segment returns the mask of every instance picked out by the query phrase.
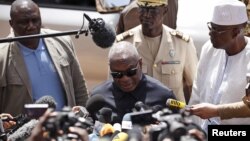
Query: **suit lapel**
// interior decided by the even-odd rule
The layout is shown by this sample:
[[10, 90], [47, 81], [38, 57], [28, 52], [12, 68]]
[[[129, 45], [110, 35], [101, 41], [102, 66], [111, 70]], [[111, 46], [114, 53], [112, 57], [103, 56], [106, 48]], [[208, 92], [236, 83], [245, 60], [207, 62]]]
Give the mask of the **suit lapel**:
[[16, 43], [15, 43], [11, 45], [10, 52], [10, 62], [12, 62], [14, 67], [19, 75], [24, 84], [27, 88], [29, 94], [32, 98], [32, 91], [30, 82], [27, 67], [26, 69], [26, 65], [24, 61], [23, 56], [19, 49], [20, 48], [18, 48]]
[[64, 66], [68, 65], [67, 59], [66, 61], [63, 57], [60, 57], [64, 55], [60, 54], [60, 50], [57, 48], [58, 46], [56, 42], [50, 38], [44, 38], [45, 45], [48, 51], [49, 55], [50, 55], [53, 62], [53, 64], [54, 64], [59, 76], [63, 86], [65, 90], [65, 92], [67, 87], [65, 86], [66, 82], [65, 78], [63, 74], [63, 70], [62, 70]]

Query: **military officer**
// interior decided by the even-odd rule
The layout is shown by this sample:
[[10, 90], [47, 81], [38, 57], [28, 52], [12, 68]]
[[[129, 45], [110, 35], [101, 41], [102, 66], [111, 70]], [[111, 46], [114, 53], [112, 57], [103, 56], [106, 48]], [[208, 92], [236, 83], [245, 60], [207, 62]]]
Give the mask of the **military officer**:
[[[123, 9], [120, 15], [120, 16], [116, 29], [116, 33], [119, 34], [132, 28], [140, 24], [139, 17], [137, 1], [135, 0], [132, 1], [132, 2]], [[174, 29], [176, 28], [177, 15], [178, 9], [178, 0], [168, 0], [168, 11], [164, 17], [163, 23], [168, 26]]]
[[[117, 35], [117, 42], [123, 40], [128, 41], [132, 43], [136, 46], [139, 53], [142, 58], [142, 69], [144, 73], [153, 77], [157, 79], [167, 86], [173, 90], [175, 95], [177, 99], [182, 101], [187, 102], [190, 96], [191, 92], [192, 85], [196, 72], [197, 64], [198, 60], [195, 46], [194, 46], [193, 41], [189, 36], [182, 33], [178, 31], [172, 29], [163, 24], [163, 18], [167, 11], [167, 0], [136, 0], [139, 7], [139, 19], [141, 24], [127, 31]], [[189, 94], [188, 92], [185, 100], [185, 98], [183, 89], [186, 84], [189, 89]]]

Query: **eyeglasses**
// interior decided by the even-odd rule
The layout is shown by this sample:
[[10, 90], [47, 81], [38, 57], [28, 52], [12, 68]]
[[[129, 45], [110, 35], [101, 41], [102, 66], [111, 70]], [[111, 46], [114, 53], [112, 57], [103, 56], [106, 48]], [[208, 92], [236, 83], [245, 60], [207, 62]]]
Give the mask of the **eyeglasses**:
[[114, 78], [118, 78], [119, 79], [123, 77], [125, 75], [129, 77], [130, 77], [134, 76], [137, 72], [138, 68], [137, 69], [138, 63], [140, 61], [138, 61], [135, 68], [128, 69], [127, 71], [119, 72], [111, 72], [112, 77]]
[[222, 34], [233, 29], [235, 28], [231, 28], [223, 30], [218, 30], [213, 28], [211, 24], [211, 22], [208, 22], [207, 24], [208, 28], [210, 31], [218, 34]]

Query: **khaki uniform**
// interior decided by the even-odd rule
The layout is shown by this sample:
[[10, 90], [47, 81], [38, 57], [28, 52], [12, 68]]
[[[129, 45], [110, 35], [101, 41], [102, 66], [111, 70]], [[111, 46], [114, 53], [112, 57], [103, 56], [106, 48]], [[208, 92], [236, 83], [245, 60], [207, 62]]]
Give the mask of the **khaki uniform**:
[[227, 104], [219, 105], [218, 109], [220, 118], [223, 119], [240, 118], [244, 118], [248, 117], [249, 119], [250, 115], [250, 102], [246, 96], [245, 95], [242, 99], [242, 101], [240, 102], [231, 103]]
[[185, 101], [184, 92], [183, 93], [184, 79], [187, 86], [192, 86], [193, 81], [196, 73], [197, 64], [198, 60], [197, 56], [196, 49], [191, 38], [183, 34], [164, 25], [163, 26], [163, 33], [161, 38], [160, 46], [155, 58], [152, 54], [150, 50], [142, 32], [141, 25], [136, 27], [118, 35], [117, 36], [117, 41], [125, 40], [130, 42], [135, 45], [139, 53], [142, 58], [142, 72], [157, 79], [167, 86], [173, 90], [176, 96], [177, 100]]
[[[137, 26], [140, 24], [139, 17], [138, 7], [136, 0], [132, 2], [129, 5], [124, 8], [120, 15], [120, 16], [116, 29], [117, 34], [119, 34]], [[163, 22], [163, 24], [168, 25], [166, 26], [170, 27], [174, 29], [176, 28], [177, 15], [178, 9], [178, 0], [168, 0], [168, 10], [164, 17]]]

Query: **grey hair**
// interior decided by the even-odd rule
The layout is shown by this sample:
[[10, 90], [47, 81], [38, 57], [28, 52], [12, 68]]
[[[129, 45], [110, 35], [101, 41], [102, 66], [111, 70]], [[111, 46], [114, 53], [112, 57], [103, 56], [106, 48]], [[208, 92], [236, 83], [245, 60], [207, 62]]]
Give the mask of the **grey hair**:
[[137, 50], [135, 46], [129, 42], [125, 41], [120, 41], [122, 42], [115, 43], [111, 48], [109, 52], [108, 57], [109, 62], [115, 58], [121, 58], [126, 59], [128, 58], [139, 59], [140, 57]]

